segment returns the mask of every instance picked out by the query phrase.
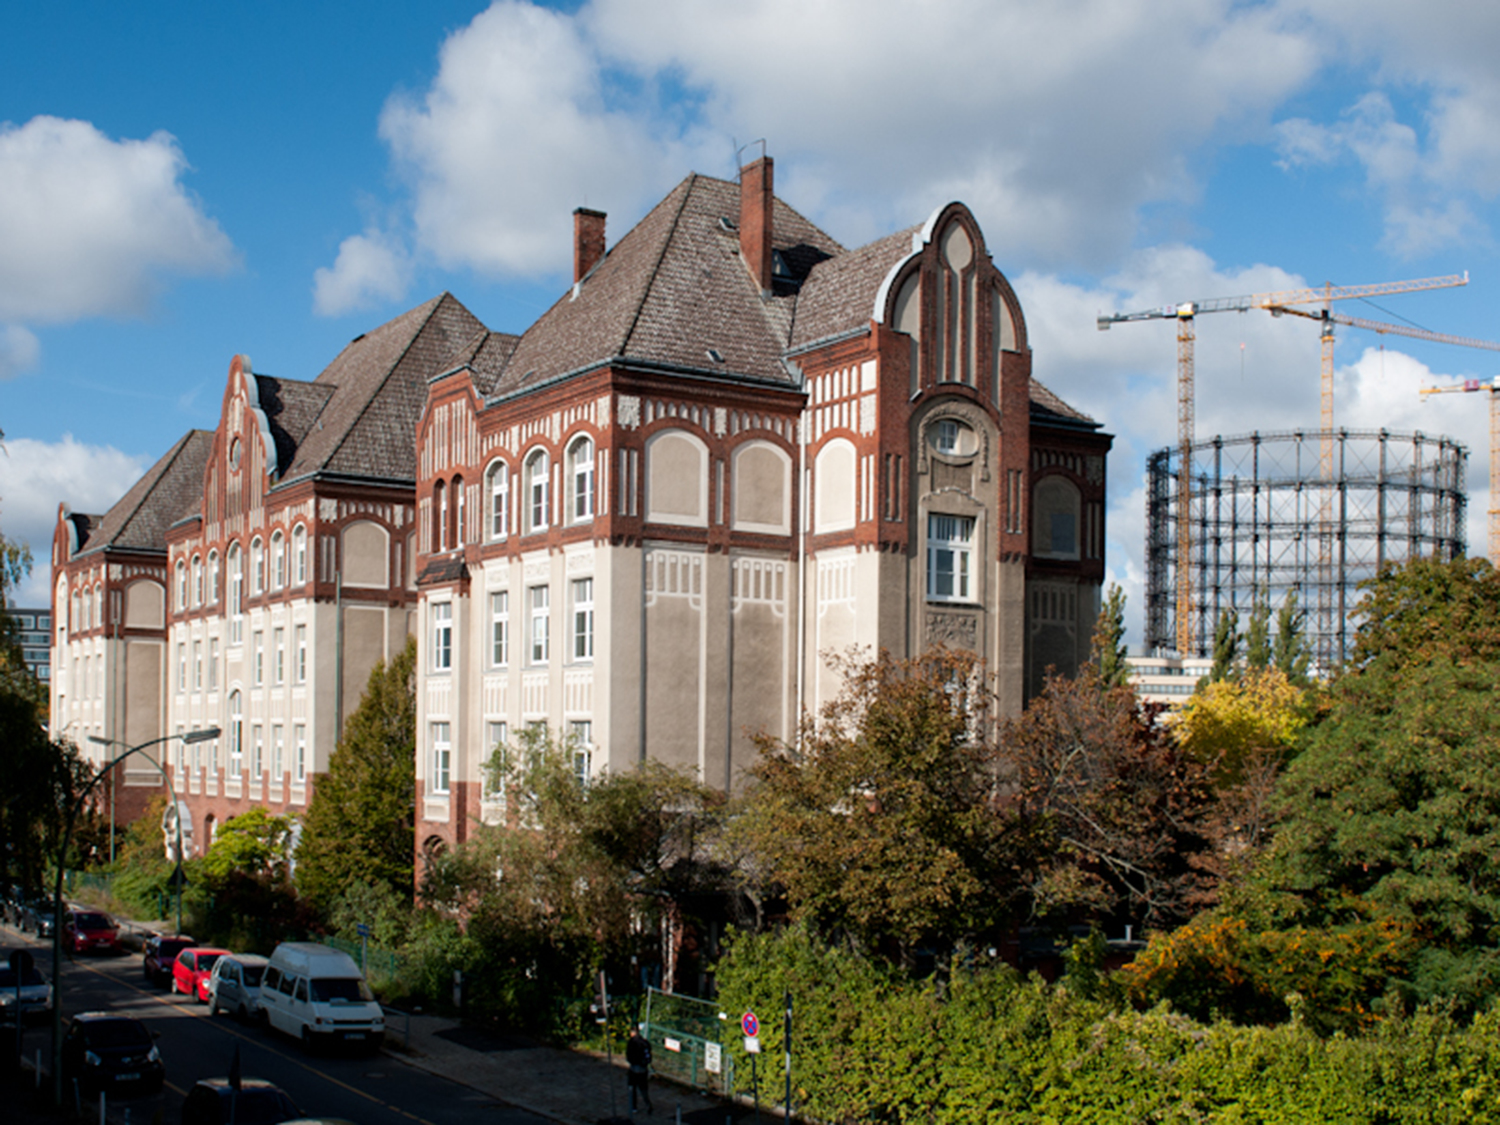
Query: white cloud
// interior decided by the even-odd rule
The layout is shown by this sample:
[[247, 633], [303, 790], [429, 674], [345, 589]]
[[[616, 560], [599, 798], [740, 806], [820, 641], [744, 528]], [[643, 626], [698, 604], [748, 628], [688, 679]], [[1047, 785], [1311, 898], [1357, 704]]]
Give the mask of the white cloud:
[[0, 450], [0, 531], [7, 539], [29, 544], [34, 556], [33, 573], [18, 592], [22, 605], [46, 605], [49, 601], [49, 574], [51, 541], [60, 502], [79, 512], [103, 513], [119, 499], [150, 465], [146, 460], [107, 446], [93, 446], [78, 442], [69, 434], [57, 442], [7, 438]]
[[202, 274], [224, 271], [236, 260], [230, 240], [179, 182], [188, 165], [174, 138], [161, 131], [144, 140], [113, 141], [87, 122], [38, 115], [24, 125], [0, 124], [0, 319], [10, 323], [55, 323], [102, 315], [139, 315], [148, 311], [163, 274]]
[[22, 326], [0, 324], [0, 380], [10, 378], [32, 368], [38, 359], [40, 347], [35, 335]]
[[317, 269], [314, 278], [314, 310], [320, 316], [337, 316], [368, 307], [382, 300], [393, 300], [403, 295], [410, 281], [411, 267], [407, 251], [397, 238], [377, 230], [367, 229], [364, 234], [348, 237], [341, 244], [333, 267]]

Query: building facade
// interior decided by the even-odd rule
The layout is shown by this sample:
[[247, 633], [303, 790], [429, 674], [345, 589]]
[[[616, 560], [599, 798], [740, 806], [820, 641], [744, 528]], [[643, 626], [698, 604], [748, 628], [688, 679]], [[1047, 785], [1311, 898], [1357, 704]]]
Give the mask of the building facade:
[[462, 843], [474, 823], [500, 821], [505, 805], [483, 768], [495, 747], [538, 724], [569, 740], [580, 777], [655, 759], [733, 789], [752, 760], [756, 733], [792, 738], [800, 715], [829, 701], [841, 688], [838, 658], [847, 653], [910, 655], [940, 643], [982, 656], [1006, 711], [1017, 712], [1051, 667], [1069, 674], [1086, 658], [1103, 576], [1106, 434], [1035, 381], [1022, 310], [966, 206], [951, 203], [919, 226], [848, 251], [774, 196], [770, 159], [743, 168], [738, 184], [691, 175], [606, 254], [603, 214], [575, 211], [575, 285], [522, 336], [481, 335], [453, 367], [432, 380], [417, 431], [419, 849]]

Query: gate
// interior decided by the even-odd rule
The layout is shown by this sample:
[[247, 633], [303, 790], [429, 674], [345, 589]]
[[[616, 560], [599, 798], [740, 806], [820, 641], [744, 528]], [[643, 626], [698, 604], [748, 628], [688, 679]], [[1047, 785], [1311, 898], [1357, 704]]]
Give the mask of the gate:
[[724, 1025], [718, 1005], [714, 1002], [648, 988], [643, 1019], [645, 1036], [652, 1045], [654, 1070], [660, 1075], [724, 1097], [732, 1096], [734, 1085], [733, 1059], [721, 1044], [721, 1030]]

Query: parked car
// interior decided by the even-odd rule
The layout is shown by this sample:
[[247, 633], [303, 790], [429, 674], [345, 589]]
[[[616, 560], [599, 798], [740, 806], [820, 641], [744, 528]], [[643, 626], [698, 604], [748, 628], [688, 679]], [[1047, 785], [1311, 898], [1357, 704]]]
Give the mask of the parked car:
[[64, 1037], [62, 1048], [63, 1074], [70, 1080], [75, 1079], [89, 1093], [101, 1090], [155, 1093], [161, 1089], [165, 1078], [165, 1070], [154, 1035], [141, 1020], [104, 1011], [91, 1011], [74, 1016]]
[[173, 976], [172, 991], [182, 993], [200, 1002], [207, 1002], [208, 996], [207, 990], [208, 978], [215, 962], [221, 957], [229, 955], [229, 951], [221, 948], [193, 946], [180, 950], [173, 965]]
[[234, 954], [217, 959], [211, 971], [207, 986], [210, 1015], [222, 1011], [231, 1012], [244, 1021], [260, 1014], [260, 987], [268, 960], [255, 954]]
[[55, 920], [55, 903], [53, 899], [40, 897], [27, 900], [20, 912], [19, 928], [24, 932], [30, 931], [43, 938], [52, 937]]
[[279, 944], [272, 954], [261, 986], [261, 1004], [266, 1022], [275, 1029], [300, 1039], [305, 1047], [334, 1042], [357, 1044], [371, 1051], [378, 1050], [384, 1038], [384, 1015], [357, 966], [347, 954], [318, 944], [296, 942]]
[[19, 1008], [17, 993], [17, 973], [7, 964], [0, 962], [0, 1019], [7, 1023], [14, 1022], [18, 1010], [23, 1020], [52, 1011], [53, 993], [51, 985], [43, 974], [34, 967], [23, 974], [20, 981]]
[[184, 1099], [181, 1121], [182, 1125], [228, 1125], [231, 1119], [231, 1101], [235, 1125], [277, 1125], [301, 1117], [300, 1111], [285, 1092], [270, 1082], [256, 1078], [242, 1078], [238, 1092], [234, 1090], [228, 1077], [217, 1077], [198, 1081]]
[[63, 940], [65, 947], [75, 953], [91, 952], [121, 952], [117, 923], [106, 914], [98, 911], [71, 911], [65, 916]]
[[172, 984], [173, 966], [179, 953], [186, 948], [197, 945], [196, 939], [186, 934], [158, 934], [148, 938], [143, 947], [143, 972], [147, 981], [159, 986]]

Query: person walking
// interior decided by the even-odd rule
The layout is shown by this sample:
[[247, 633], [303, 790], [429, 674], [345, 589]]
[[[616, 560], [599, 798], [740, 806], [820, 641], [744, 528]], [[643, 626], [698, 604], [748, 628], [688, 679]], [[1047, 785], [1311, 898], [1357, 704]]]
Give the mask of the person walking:
[[630, 1092], [630, 1113], [635, 1114], [637, 1106], [637, 1093], [645, 1105], [647, 1114], [653, 1114], [654, 1110], [649, 1091], [649, 1070], [652, 1059], [652, 1051], [650, 1043], [642, 1034], [642, 1027], [638, 1026], [633, 1029], [626, 1047], [626, 1059], [628, 1066], [628, 1084]]

